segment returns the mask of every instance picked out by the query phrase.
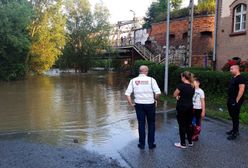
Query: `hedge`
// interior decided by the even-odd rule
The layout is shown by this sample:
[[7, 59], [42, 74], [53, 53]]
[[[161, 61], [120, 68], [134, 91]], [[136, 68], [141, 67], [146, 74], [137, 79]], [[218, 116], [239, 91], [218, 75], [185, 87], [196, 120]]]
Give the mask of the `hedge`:
[[[169, 89], [170, 93], [172, 93], [176, 87], [177, 84], [181, 82], [180, 74], [184, 71], [189, 71], [195, 74], [201, 81], [201, 86], [207, 95], [222, 96], [220, 97], [226, 96], [229, 82], [231, 75], [229, 72], [211, 71], [210, 69], [200, 68], [180, 68], [176, 66], [170, 64], [169, 69]], [[138, 70], [141, 65], [147, 65], [149, 68], [149, 75], [157, 80], [157, 82], [161, 89], [163, 89], [164, 83], [164, 69], [165, 69], [163, 64], [157, 64], [152, 62], [140, 60], [139, 60], [135, 62], [134, 67], [134, 75], [138, 75], [139, 71]], [[247, 80], [248, 78], [248, 73], [243, 73]], [[246, 97], [248, 97], [247, 91], [246, 93]]]

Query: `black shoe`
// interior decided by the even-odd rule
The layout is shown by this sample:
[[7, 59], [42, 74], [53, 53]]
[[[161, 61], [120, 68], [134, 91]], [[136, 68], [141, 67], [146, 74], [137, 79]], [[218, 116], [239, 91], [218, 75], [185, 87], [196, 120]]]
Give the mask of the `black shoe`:
[[237, 134], [233, 134], [227, 137], [228, 140], [235, 140], [237, 138], [238, 134], [236, 133]]
[[138, 144], [138, 146], [137, 144], [138, 148], [143, 149], [141, 150], [145, 149], [144, 145]]
[[151, 144], [153, 145], [149, 145], [149, 149], [153, 149], [156, 148], [156, 144]]
[[228, 135], [232, 135], [233, 134], [233, 130], [229, 130], [231, 131], [227, 131], [226, 134]]
[[235, 133], [234, 134], [233, 130], [231, 130], [225, 133], [228, 135], [237, 134], [235, 135], [239, 136], [239, 132]]

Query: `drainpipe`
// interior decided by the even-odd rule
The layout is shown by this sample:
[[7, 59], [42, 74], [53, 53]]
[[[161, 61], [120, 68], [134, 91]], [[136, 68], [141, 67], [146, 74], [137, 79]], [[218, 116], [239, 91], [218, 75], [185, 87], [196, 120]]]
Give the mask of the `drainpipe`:
[[170, 0], [167, 0], [167, 17], [166, 30], [167, 28], [166, 33], [166, 53], [165, 60], [164, 64], [165, 62], [165, 67], [164, 82], [164, 91], [165, 95], [168, 95], [168, 71], [169, 67], [167, 66], [169, 66], [168, 62], [169, 56], [169, 47], [170, 49], [169, 45], [170, 47], [169, 43], [170, 27]]

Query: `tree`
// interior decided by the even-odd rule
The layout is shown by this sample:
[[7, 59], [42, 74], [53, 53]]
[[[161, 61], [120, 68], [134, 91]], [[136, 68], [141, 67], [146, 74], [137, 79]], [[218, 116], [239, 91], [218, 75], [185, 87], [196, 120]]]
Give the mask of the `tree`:
[[109, 13], [106, 7], [103, 6], [103, 4], [98, 4], [95, 6], [94, 13], [91, 12], [90, 3], [86, 0], [71, 0], [67, 1], [66, 8], [66, 13], [68, 14], [67, 19], [68, 41], [66, 45], [63, 56], [63, 57], [58, 61], [64, 65], [73, 65], [74, 68], [80, 68], [81, 72], [87, 72], [91, 65], [93, 59], [100, 54], [102, 50], [106, 49], [109, 45], [109, 41], [110, 25], [108, 21], [109, 19]]
[[27, 66], [25, 61], [30, 48], [30, 41], [27, 28], [31, 21], [33, 14], [32, 8], [31, 4], [24, 0], [8, 0], [0, 2], [0, 61], [0, 79], [5, 80], [15, 80], [24, 78], [26, 74]]
[[[159, 1], [152, 2], [152, 3], [148, 9], [146, 19], [145, 17], [146, 22], [144, 26], [146, 28], [152, 27], [151, 26], [151, 24], [154, 23], [159, 22], [165, 20], [166, 16], [167, 6], [167, 0], [157, 0]], [[171, 2], [172, 10], [179, 10], [181, 6], [182, 0], [172, 0]]]
[[65, 33], [66, 19], [62, 11], [62, 0], [52, 1], [54, 0], [33, 0], [32, 3], [33, 4], [36, 16], [29, 28], [32, 41], [31, 52], [30, 50], [29, 56], [26, 61], [29, 65], [29, 70], [38, 74], [40, 74], [45, 71], [51, 68], [55, 63], [55, 62], [62, 53], [65, 43]]

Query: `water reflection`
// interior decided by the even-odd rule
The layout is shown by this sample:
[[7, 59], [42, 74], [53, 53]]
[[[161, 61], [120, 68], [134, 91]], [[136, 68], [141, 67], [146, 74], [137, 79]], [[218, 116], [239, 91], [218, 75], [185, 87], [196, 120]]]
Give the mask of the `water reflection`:
[[[59, 144], [72, 143], [74, 139], [78, 139], [80, 143], [86, 146], [96, 146], [101, 144], [115, 145], [121, 146], [121, 144], [125, 145], [125, 143], [137, 137], [137, 123], [135, 113], [129, 109], [125, 99], [124, 92], [129, 81], [126, 74], [112, 73], [100, 73], [93, 72], [86, 74], [64, 74], [48, 76], [32, 77], [27, 80], [8, 83], [9, 82], [0, 82], [0, 131], [1, 137], [6, 137], [6, 133], [23, 133], [23, 136], [32, 135], [33, 140], [42, 141], [54, 144]], [[164, 114], [158, 114], [157, 119], [157, 129], [166, 118]], [[163, 111], [167, 108], [167, 104], [161, 104], [158, 111]], [[22, 134], [18, 134], [19, 138]]]

